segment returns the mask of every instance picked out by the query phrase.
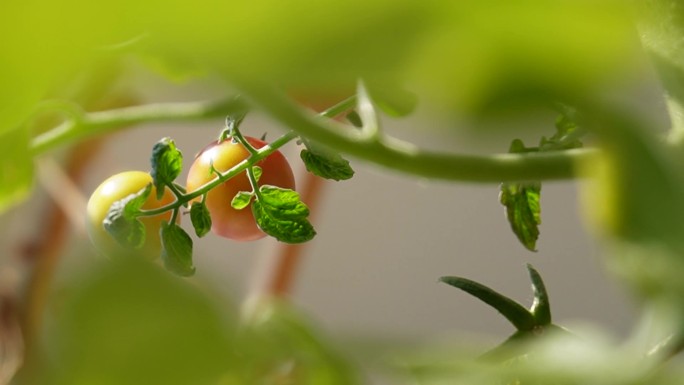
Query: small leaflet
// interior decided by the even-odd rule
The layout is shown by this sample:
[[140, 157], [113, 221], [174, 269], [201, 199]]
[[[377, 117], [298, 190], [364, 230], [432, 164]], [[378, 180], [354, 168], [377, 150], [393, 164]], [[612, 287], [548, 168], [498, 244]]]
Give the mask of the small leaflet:
[[157, 199], [162, 199], [165, 190], [165, 186], [173, 182], [178, 176], [182, 170], [182, 155], [181, 151], [177, 149], [173, 140], [167, 137], [165, 137], [155, 144], [152, 151], [151, 162], [152, 169], [151, 174], [157, 193]]
[[103, 222], [104, 229], [121, 245], [129, 249], [139, 249], [145, 244], [146, 234], [145, 226], [137, 219], [136, 215], [149, 197], [152, 187], [151, 183], [138, 193], [132, 194], [121, 200], [114, 202], [110, 208]]
[[193, 243], [190, 237], [181, 227], [174, 223], [162, 222], [161, 230], [162, 252], [161, 258], [166, 269], [179, 276], [188, 277], [194, 275], [195, 269], [192, 259], [192, 253]]

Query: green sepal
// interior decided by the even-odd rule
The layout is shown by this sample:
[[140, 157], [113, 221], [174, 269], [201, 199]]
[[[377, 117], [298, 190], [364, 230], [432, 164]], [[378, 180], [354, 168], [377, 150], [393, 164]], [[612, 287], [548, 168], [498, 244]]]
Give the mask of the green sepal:
[[528, 331], [533, 329], [536, 325], [534, 315], [524, 307], [515, 301], [503, 295], [484, 285], [466, 278], [458, 277], [447, 276], [439, 278], [440, 281], [469, 293], [495, 309], [505, 317], [519, 331]]
[[165, 190], [165, 186], [172, 183], [178, 176], [182, 170], [182, 155], [181, 151], [177, 149], [173, 140], [165, 136], [155, 144], [152, 151], [151, 162], [152, 169], [151, 174], [156, 191], [157, 199], [162, 199]]
[[511, 183], [507, 182], [501, 184], [500, 199], [501, 204], [505, 206], [506, 214], [508, 220], [511, 228], [521, 243], [530, 251], [536, 251], [536, 242], [539, 236], [539, 226], [541, 223], [540, 208], [540, 199], [541, 183], [537, 182], [525, 183]]
[[257, 224], [262, 231], [282, 242], [289, 243], [301, 243], [311, 240], [316, 234], [315, 230], [307, 218], [309, 214], [309, 209], [301, 200], [298, 193], [292, 190], [279, 188], [274, 186], [265, 185], [260, 187], [258, 198], [252, 204], [252, 211]]
[[343, 180], [347, 180], [353, 177], [354, 171], [350, 165], [348, 160], [344, 159], [341, 155], [322, 146], [305, 140], [306, 149], [301, 150], [300, 156], [304, 163], [307, 170], [313, 174], [320, 177], [337, 181]]
[[254, 194], [251, 192], [243, 191], [239, 191], [231, 201], [231, 206], [237, 210], [241, 210], [247, 207], [250, 203]]
[[139, 249], [144, 245], [146, 237], [146, 230], [144, 224], [137, 219], [137, 215], [151, 193], [152, 184], [148, 184], [145, 188], [135, 194], [130, 195], [121, 200], [114, 202], [111, 206], [103, 222], [104, 229], [120, 244], [126, 248], [133, 249]]
[[211, 218], [210, 213], [204, 202], [193, 202], [190, 208], [190, 212], [191, 222], [195, 231], [196, 235], [201, 238], [207, 234], [210, 230], [212, 226], [212, 222]]
[[527, 264], [527, 267], [530, 277], [534, 294], [534, 300], [530, 310], [535, 319], [535, 324], [543, 326], [551, 324], [552, 320], [549, 297], [544, 283], [540, 274], [531, 264]]
[[162, 244], [162, 251], [161, 258], [166, 269], [177, 275], [185, 277], [194, 275], [196, 269], [193, 265], [192, 256], [193, 243], [190, 237], [181, 227], [174, 223], [162, 222], [160, 232]]

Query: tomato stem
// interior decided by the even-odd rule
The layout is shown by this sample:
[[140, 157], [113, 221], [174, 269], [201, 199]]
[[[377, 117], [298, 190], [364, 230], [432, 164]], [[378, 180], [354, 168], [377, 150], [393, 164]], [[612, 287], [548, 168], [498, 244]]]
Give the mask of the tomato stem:
[[[217, 174], [216, 178], [197, 189], [191, 192], [183, 193], [177, 190], [173, 191], [177, 198], [173, 203], [151, 210], [140, 210], [135, 217], [158, 215], [168, 211], [177, 209], [185, 205], [192, 200], [200, 196], [205, 196], [207, 192], [242, 172], [248, 170], [247, 174], [250, 174], [249, 170], [259, 162], [278, 150], [280, 148], [299, 136], [297, 132], [291, 131], [281, 136], [266, 146], [256, 149], [250, 145], [238, 130], [235, 130], [233, 134], [247, 149], [251, 148], [255, 152], [250, 152], [250, 156], [223, 173], [212, 167], [212, 171]], [[354, 106], [355, 101], [355, 97], [350, 97], [336, 104], [319, 114], [320, 117], [332, 118], [348, 110]], [[252, 184], [258, 199], [258, 187], [256, 183]]]

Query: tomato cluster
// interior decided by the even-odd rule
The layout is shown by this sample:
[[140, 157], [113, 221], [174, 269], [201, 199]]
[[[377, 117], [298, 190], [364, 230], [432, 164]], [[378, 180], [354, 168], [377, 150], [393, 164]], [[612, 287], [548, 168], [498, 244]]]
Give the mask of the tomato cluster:
[[[208, 192], [204, 201], [212, 219], [212, 232], [223, 237], [240, 241], [249, 241], [259, 239], [265, 236], [256, 223], [251, 209], [237, 210], [230, 205], [232, 200], [239, 191], [253, 191], [245, 170]], [[140, 191], [153, 182], [150, 173], [139, 171], [127, 171], [113, 176], [104, 181], [91, 195], [87, 208], [88, 232], [94, 244], [105, 254], [121, 251], [122, 247], [106, 232], [103, 223], [112, 204]], [[250, 154], [243, 144], [228, 139], [220, 142], [212, 142], [198, 154], [189, 170], [186, 185], [186, 192], [195, 191], [216, 178], [216, 172], [224, 172], [248, 158]], [[270, 185], [293, 190], [295, 186], [294, 175], [287, 160], [278, 150], [256, 164], [261, 170], [258, 185]], [[162, 222], [171, 220], [171, 210], [158, 215], [139, 217], [145, 226], [147, 236], [141, 252], [152, 255], [159, 255], [161, 248], [159, 232]], [[175, 201], [175, 196], [167, 187], [160, 200], [153, 188], [142, 209], [149, 210], [169, 205]], [[264, 141], [250, 137], [244, 137], [256, 150], [266, 145]], [[194, 201], [199, 201], [203, 197], [197, 197]]]

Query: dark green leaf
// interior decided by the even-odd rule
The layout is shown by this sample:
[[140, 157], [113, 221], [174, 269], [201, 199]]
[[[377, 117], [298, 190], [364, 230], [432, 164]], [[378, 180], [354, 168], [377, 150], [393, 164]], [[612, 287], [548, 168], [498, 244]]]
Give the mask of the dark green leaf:
[[132, 249], [139, 249], [145, 244], [146, 234], [145, 226], [137, 219], [137, 215], [151, 193], [152, 185], [148, 184], [144, 189], [121, 200], [114, 202], [110, 208], [103, 222], [104, 228], [118, 243], [127, 248]]
[[25, 198], [31, 190], [33, 182], [33, 164], [31, 154], [28, 148], [28, 129], [17, 129], [0, 133], [0, 212], [19, 202]]
[[536, 242], [539, 236], [539, 231], [538, 227], [541, 223], [540, 210], [540, 199], [541, 183], [501, 183], [500, 202], [505, 206], [507, 218], [513, 231], [524, 246], [531, 251], [536, 251]]
[[536, 325], [542, 325], [542, 326], [551, 324], [552, 319], [548, 294], [541, 276], [535, 268], [531, 264], [527, 264], [527, 268], [530, 276], [534, 293], [534, 301], [530, 310], [535, 319]]
[[162, 250], [162, 260], [166, 269], [180, 276], [186, 277], [194, 275], [195, 271], [195, 267], [193, 266], [192, 255], [193, 242], [189, 235], [180, 227], [174, 223], [162, 222], [161, 230]]
[[165, 137], [155, 144], [152, 151], [151, 162], [152, 169], [151, 173], [157, 193], [157, 199], [161, 199], [164, 193], [166, 185], [172, 183], [178, 176], [182, 170], [182, 153], [177, 149], [173, 140], [167, 137]]
[[272, 186], [265, 185], [260, 187], [260, 198], [256, 200], [252, 203], [252, 211], [258, 226], [262, 231], [282, 242], [289, 243], [300, 243], [308, 241], [314, 237], [316, 233], [313, 227], [307, 219], [309, 212], [308, 208], [300, 199], [299, 194], [292, 190], [284, 189]]
[[212, 222], [210, 214], [206, 206], [203, 202], [193, 202], [190, 209], [190, 215], [192, 224], [196, 234], [198, 237], [202, 237], [207, 234], [210, 230], [212, 226]]
[[232, 207], [237, 210], [241, 210], [245, 208], [249, 205], [254, 194], [250, 192], [244, 191], [239, 191], [236, 195], [231, 202]]
[[516, 330], [523, 331], [533, 330], [535, 324], [535, 320], [532, 314], [523, 306], [509, 298], [477, 282], [461, 277], [447, 277], [440, 277], [440, 281], [452, 286], [460, 289], [470, 294], [496, 309], [500, 313], [515, 326]]
[[350, 179], [354, 175], [354, 171], [351, 167], [348, 160], [344, 159], [341, 155], [319, 145], [306, 141], [307, 148], [301, 151], [300, 156], [304, 163], [308, 171], [320, 177], [337, 181]]

